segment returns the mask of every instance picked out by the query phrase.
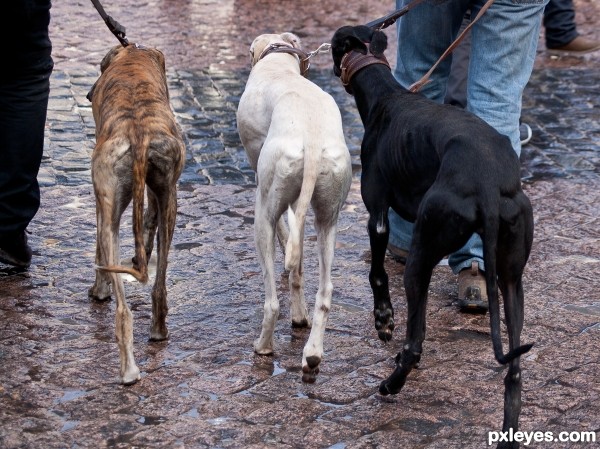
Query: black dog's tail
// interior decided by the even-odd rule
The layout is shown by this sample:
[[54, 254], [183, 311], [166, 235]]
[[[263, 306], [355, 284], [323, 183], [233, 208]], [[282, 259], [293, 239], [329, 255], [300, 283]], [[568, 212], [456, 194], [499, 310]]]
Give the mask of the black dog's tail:
[[504, 354], [502, 344], [500, 332], [501, 327], [500, 320], [500, 311], [498, 291], [496, 255], [496, 250], [499, 231], [499, 204], [497, 198], [492, 199], [490, 198], [485, 209], [485, 214], [483, 218], [484, 226], [482, 239], [485, 268], [486, 287], [488, 296], [492, 342], [495, 358], [500, 364], [507, 364], [512, 360], [529, 351], [533, 345], [529, 344], [517, 347]]

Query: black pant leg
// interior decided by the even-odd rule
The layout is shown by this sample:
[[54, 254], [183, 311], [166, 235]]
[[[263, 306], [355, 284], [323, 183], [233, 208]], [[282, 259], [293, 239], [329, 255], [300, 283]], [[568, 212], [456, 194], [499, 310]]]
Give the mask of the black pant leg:
[[49, 95], [49, 82], [53, 66], [48, 29], [50, 18], [50, 0], [13, 0], [2, 6], [4, 10], [0, 24], [0, 36], [4, 42], [12, 42], [4, 48], [9, 49], [3, 68], [0, 72], [0, 235], [7, 235], [22, 232], [36, 214], [40, 204], [40, 195], [37, 177], [43, 151], [45, 122]]
[[545, 8], [543, 22], [545, 30], [546, 47], [551, 49], [566, 45], [578, 36], [575, 20], [575, 12], [573, 0], [550, 0]]

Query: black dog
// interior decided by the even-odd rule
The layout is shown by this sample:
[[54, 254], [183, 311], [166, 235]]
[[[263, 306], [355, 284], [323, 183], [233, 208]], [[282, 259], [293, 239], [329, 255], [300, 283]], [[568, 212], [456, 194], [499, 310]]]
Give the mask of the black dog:
[[[528, 258], [533, 238], [532, 208], [521, 188], [519, 161], [509, 140], [473, 114], [453, 106], [437, 104], [400, 86], [393, 76], [383, 53], [388, 44], [385, 34], [365, 26], [347, 27], [337, 30], [332, 39], [332, 52], [335, 74], [341, 77], [347, 91], [354, 95], [365, 130], [361, 148], [362, 177], [361, 182], [362, 197], [370, 216], [368, 226], [372, 257], [369, 279], [373, 291], [375, 323], [380, 338], [385, 341], [391, 339], [394, 322], [384, 261], [389, 233], [387, 212], [390, 207], [406, 220], [416, 223], [404, 275], [404, 282], [408, 305], [406, 339], [402, 352], [398, 353], [395, 371], [379, 387], [380, 394], [396, 394], [401, 390], [410, 371], [420, 360], [425, 332], [427, 291], [434, 267], [443, 257], [461, 248], [473, 233], [478, 233], [483, 239], [486, 286], [488, 295], [493, 348], [496, 360], [502, 364], [510, 364], [505, 380], [504, 430], [517, 429], [521, 403], [521, 382], [519, 356], [529, 350], [532, 345], [519, 346], [523, 321], [523, 301], [522, 274]], [[501, 342], [498, 285], [503, 295], [510, 350], [505, 356]]]

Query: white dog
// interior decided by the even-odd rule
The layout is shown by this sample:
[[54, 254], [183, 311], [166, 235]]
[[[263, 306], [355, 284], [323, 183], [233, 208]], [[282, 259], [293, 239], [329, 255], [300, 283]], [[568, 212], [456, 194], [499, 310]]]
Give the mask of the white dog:
[[[252, 167], [257, 173], [257, 186], [255, 212], [255, 240], [260, 264], [262, 268], [266, 294], [261, 335], [254, 343], [255, 353], [266, 355], [273, 354], [273, 332], [279, 313], [274, 270], [275, 234], [285, 249], [285, 268], [290, 272], [289, 279], [292, 327], [311, 326], [304, 297], [303, 242], [305, 220], [309, 204], [312, 204], [319, 251], [320, 276], [311, 333], [303, 352], [302, 368], [304, 382], [314, 382], [323, 354], [323, 338], [331, 302], [332, 291], [331, 274], [339, 212], [347, 196], [352, 176], [350, 157], [344, 138], [340, 112], [333, 98], [301, 75], [302, 54], [299, 38], [291, 33], [261, 35], [254, 40], [251, 46], [252, 69], [238, 107], [237, 116], [238, 131]], [[282, 216], [288, 210], [289, 236]]]

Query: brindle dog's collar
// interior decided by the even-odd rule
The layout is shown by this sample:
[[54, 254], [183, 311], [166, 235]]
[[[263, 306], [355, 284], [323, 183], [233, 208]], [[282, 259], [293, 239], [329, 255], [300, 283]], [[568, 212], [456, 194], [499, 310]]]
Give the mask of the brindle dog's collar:
[[296, 55], [299, 57], [300, 71], [303, 77], [307, 76], [310, 65], [309, 55], [305, 52], [299, 49], [286, 44], [280, 43], [276, 43], [270, 45], [263, 50], [263, 51], [258, 59], [259, 61], [269, 54], [274, 53], [286, 53]]
[[370, 65], [377, 64], [383, 64], [391, 70], [389, 63], [383, 54], [379, 57], [374, 55], [368, 51], [365, 55], [355, 50], [352, 50], [344, 55], [340, 64], [340, 71], [341, 69], [340, 79], [345, 88], [348, 93], [352, 94], [350, 83], [352, 77], [360, 70]]

